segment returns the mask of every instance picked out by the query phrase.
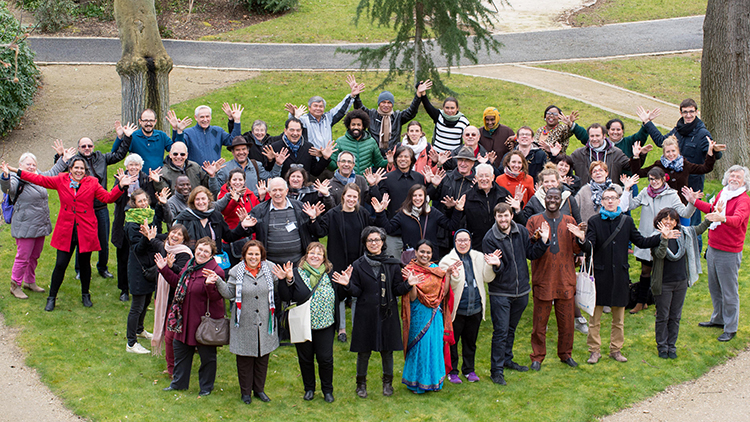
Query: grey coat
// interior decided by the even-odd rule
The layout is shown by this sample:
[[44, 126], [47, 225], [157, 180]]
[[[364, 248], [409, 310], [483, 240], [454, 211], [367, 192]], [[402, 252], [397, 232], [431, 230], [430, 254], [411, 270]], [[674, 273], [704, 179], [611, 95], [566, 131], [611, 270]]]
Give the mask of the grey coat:
[[[272, 334], [268, 334], [269, 317], [268, 284], [261, 272], [255, 277], [246, 270], [244, 262], [240, 262], [229, 270], [228, 281], [217, 279], [217, 287], [219, 292], [223, 297], [232, 301], [230, 327], [230, 352], [236, 355], [258, 357], [267, 355], [279, 347], [278, 331], [275, 320]], [[239, 327], [235, 327], [236, 313], [236, 307], [234, 303], [235, 294], [240, 272], [244, 273], [242, 287], [242, 310], [240, 317]], [[267, 268], [274, 284], [274, 291], [279, 280], [271, 272], [271, 264], [267, 261], [263, 261], [262, 266]]]
[[[578, 205], [581, 219], [582, 221], [586, 221], [593, 216], [599, 213], [601, 206], [602, 205], [596, 206], [591, 198], [592, 194], [590, 183], [585, 183], [576, 194], [575, 199]], [[615, 188], [618, 196], [622, 195], [622, 186], [613, 183], [611, 186]]]
[[[50, 216], [48, 192], [46, 188], [27, 182], [20, 195], [16, 200], [11, 226], [11, 234], [13, 238], [35, 238], [48, 236], [52, 231]], [[20, 180], [15, 173], [11, 173], [8, 179], [0, 176], [0, 187], [5, 194], [10, 194], [11, 198], [15, 198], [17, 188]], [[67, 169], [64, 160], [60, 160], [48, 171], [38, 173], [45, 176], [54, 176]]]

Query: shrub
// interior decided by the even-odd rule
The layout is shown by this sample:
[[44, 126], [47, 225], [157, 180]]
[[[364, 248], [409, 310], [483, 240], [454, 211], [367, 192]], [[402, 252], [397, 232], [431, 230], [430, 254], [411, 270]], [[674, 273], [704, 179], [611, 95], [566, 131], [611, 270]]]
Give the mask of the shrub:
[[[0, 67], [0, 136], [3, 136], [15, 127], [26, 110], [32, 103], [37, 89], [39, 72], [33, 61], [33, 54], [24, 40], [17, 43], [17, 49], [6, 47], [0, 47], [0, 59], [3, 63]], [[14, 42], [18, 34], [23, 37], [25, 28], [21, 28], [20, 24], [9, 11], [5, 2], [0, 2], [0, 44], [10, 44]]]
[[76, 8], [76, 4], [71, 0], [40, 0], [35, 11], [35, 16], [39, 29], [44, 32], [55, 32], [69, 25], [73, 20], [73, 12]]
[[280, 13], [291, 9], [297, 6], [299, 0], [241, 0], [241, 2], [245, 4], [250, 11], [273, 13]]

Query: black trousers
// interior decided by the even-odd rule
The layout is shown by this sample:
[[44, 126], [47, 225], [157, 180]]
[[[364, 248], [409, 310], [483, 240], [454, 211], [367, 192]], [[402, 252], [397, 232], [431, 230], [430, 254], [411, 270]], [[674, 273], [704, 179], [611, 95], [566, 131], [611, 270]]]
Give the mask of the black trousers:
[[[358, 376], [366, 376], [368, 371], [369, 361], [372, 352], [359, 352], [357, 356], [356, 372]], [[383, 375], [389, 376], [393, 376], [393, 351], [380, 351], [381, 358], [382, 370]]]
[[127, 338], [129, 346], [133, 346], [137, 341], [137, 334], [144, 331], [144, 320], [148, 309], [148, 305], [151, 301], [152, 294], [144, 295], [132, 295], [131, 307], [127, 319]]
[[321, 391], [324, 393], [333, 393], [333, 343], [336, 331], [333, 323], [332, 325], [326, 328], [318, 330], [312, 330], [312, 342], [296, 343], [297, 354], [305, 391], [315, 391], [316, 384], [314, 359], [317, 358], [318, 369], [321, 385]]
[[175, 363], [172, 383], [171, 384], [172, 388], [180, 390], [188, 390], [193, 358], [195, 351], [197, 350], [201, 360], [201, 364], [199, 370], [199, 379], [200, 391], [212, 391], [214, 386], [216, 375], [217, 351], [217, 347], [203, 345], [191, 346], [175, 339], [173, 344]]
[[116, 248], [117, 264], [118, 267], [117, 272], [117, 286], [121, 293], [129, 293], [128, 279], [127, 272], [129, 257], [129, 242], [127, 239], [123, 239], [122, 247]]
[[242, 395], [251, 395], [254, 390], [257, 393], [264, 392], [264, 388], [267, 375], [270, 354], [256, 357], [236, 355], [236, 360], [239, 384]]
[[[73, 255], [73, 251], [77, 250], [78, 245], [77, 230], [74, 226], [72, 235], [70, 252], [57, 250], [57, 254], [55, 266], [52, 273], [49, 297], [56, 297], [63, 281], [65, 276], [65, 272]], [[80, 262], [83, 264], [80, 273], [81, 289], [83, 295], [89, 293], [91, 277], [91, 269], [90, 264], [91, 252], [78, 254]]]
[[451, 364], [452, 367], [451, 374], [458, 375], [458, 363], [459, 357], [457, 343], [461, 340], [463, 361], [461, 370], [462, 374], [467, 375], [472, 372], [475, 372], [475, 364], [476, 344], [482, 319], [482, 311], [470, 316], [456, 315], [453, 325], [455, 344], [450, 346]]

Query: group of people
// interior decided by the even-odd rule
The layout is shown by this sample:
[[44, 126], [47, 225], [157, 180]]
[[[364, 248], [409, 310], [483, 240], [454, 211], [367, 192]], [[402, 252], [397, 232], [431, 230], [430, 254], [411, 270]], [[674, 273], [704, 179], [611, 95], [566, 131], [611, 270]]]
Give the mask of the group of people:
[[[490, 379], [505, 386], [504, 370], [539, 371], [546, 356], [546, 330], [553, 307], [558, 327], [557, 355], [564, 365], [578, 366], [572, 356], [575, 329], [587, 333], [588, 363], [596, 364], [601, 357], [600, 323], [603, 312], [612, 312], [609, 357], [624, 363], [624, 320], [630, 289], [628, 251], [631, 242], [642, 268], [634, 314], [647, 307], [649, 290], [656, 304], [655, 338], [659, 357], [674, 358], [685, 292], [700, 274], [701, 234], [708, 230], [708, 282], [714, 309], [710, 320], [699, 325], [724, 327], [719, 341], [732, 340], [739, 326], [738, 272], [750, 210], [750, 170], [736, 164], [725, 173], [722, 190], [712, 201], [703, 201], [703, 175], [712, 171], [725, 146], [714, 142], [698, 116], [694, 100], [682, 101], [680, 122], [665, 136], [652, 123], [659, 110], [636, 110], [644, 125], [626, 138], [622, 120], [579, 127], [577, 111], [566, 115], [554, 104], [544, 110], [544, 125], [536, 130], [524, 125], [516, 131], [501, 124], [498, 108], [486, 107], [480, 126], [472, 126], [452, 96], [437, 109], [426, 96], [432, 82], [419, 82], [409, 108], [394, 111], [395, 96], [384, 90], [371, 110], [359, 98], [365, 86], [348, 75], [349, 93], [331, 110], [321, 96], [312, 97], [306, 106], [284, 105], [289, 114], [281, 134], [270, 136], [266, 122], [257, 120], [242, 134], [242, 105], [225, 103], [222, 108], [229, 120], [227, 130], [211, 124], [213, 110], [205, 104], [194, 109], [196, 122], [167, 113], [173, 136], [155, 129], [155, 112], [143, 110], [138, 125], [115, 123], [117, 139], [110, 153], [95, 152], [90, 138], [79, 139], [77, 148], [65, 149], [61, 141], [55, 141], [56, 163], [48, 172], [38, 172], [34, 154], [23, 154], [16, 169], [3, 162], [0, 187], [15, 202], [11, 230], [18, 249], [11, 277], [11, 294], [20, 299], [28, 298], [23, 291], [45, 292], [35, 281], [35, 268], [47, 234], [57, 254], [45, 310], [53, 311], [68, 264], [76, 251], [83, 306], [92, 307], [90, 255], [99, 250], [99, 274], [108, 277], [109, 203], [115, 203], [111, 239], [117, 250], [117, 281], [121, 300], [132, 302], [127, 317], [127, 353], [165, 353], [171, 390], [187, 390], [194, 353], [200, 354], [200, 396], [212, 393], [216, 373], [217, 346], [199, 343], [196, 333], [203, 317], [225, 318], [225, 299], [230, 303], [229, 351], [235, 354], [242, 402], [271, 401], [264, 389], [271, 353], [279, 346], [284, 327], [304, 333], [295, 343], [306, 401], [314, 399], [316, 388], [315, 362], [324, 401], [333, 402], [333, 341], [350, 342], [350, 350], [357, 353], [355, 395], [366, 399], [368, 367], [372, 352], [380, 353], [382, 394], [393, 395], [394, 352], [404, 352], [403, 385], [416, 394], [440, 390], [444, 383], [478, 382], [475, 359], [479, 330], [488, 306], [492, 323]], [[597, 292], [595, 310], [587, 322], [576, 305], [576, 265], [590, 260]], [[519, 364], [512, 351], [518, 325], [532, 295], [531, 365]], [[59, 191], [60, 209], [53, 232], [45, 188]], [[431, 143], [416, 118], [421, 103], [435, 125]], [[125, 159], [125, 168], [116, 172], [117, 185], [107, 191], [107, 167]], [[664, 153], [655, 163], [644, 167], [650, 137]], [[155, 324], [151, 334], [144, 327], [147, 311], [153, 302]], [[332, 127], [342, 119], [347, 133], [333, 141]], [[346, 302], [351, 301], [351, 337], [347, 337]], [[637, 225], [627, 213], [640, 206], [642, 215]], [[583, 145], [566, 155], [572, 135]], [[638, 193], [638, 177], [648, 177], [648, 186]], [[233, 155], [228, 162], [220, 156], [223, 146]], [[139, 338], [151, 341], [151, 351], [139, 343]]]

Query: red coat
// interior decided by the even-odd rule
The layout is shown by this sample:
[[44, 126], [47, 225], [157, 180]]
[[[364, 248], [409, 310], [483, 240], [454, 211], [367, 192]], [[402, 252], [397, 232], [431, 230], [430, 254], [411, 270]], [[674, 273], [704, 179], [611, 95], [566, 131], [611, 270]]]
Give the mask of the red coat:
[[113, 203], [125, 192], [117, 185], [109, 192], [103, 188], [95, 177], [85, 176], [81, 181], [78, 191], [70, 187], [71, 178], [67, 172], [51, 177], [28, 172], [20, 171], [18, 176], [22, 179], [43, 187], [57, 190], [60, 201], [60, 209], [51, 241], [51, 246], [61, 251], [70, 252], [73, 227], [77, 225], [77, 233], [79, 249], [81, 253], [96, 251], [101, 249], [98, 239], [97, 230], [97, 221], [94, 211], [94, 198], [104, 203]]
[[[253, 192], [249, 189], [246, 189], [245, 193], [238, 203], [232, 198], [222, 212], [225, 220], [230, 229], [235, 229], [239, 223], [239, 218], [236, 213], [238, 207], [243, 206], [249, 214], [253, 207], [259, 204], [260, 202]], [[221, 188], [217, 199], [221, 199], [228, 194], [227, 184], [224, 184]]]
[[506, 174], [502, 174], [495, 179], [496, 183], [505, 188], [513, 195], [515, 194], [515, 190], [518, 185], [521, 185], [527, 189], [522, 199], [524, 205], [528, 203], [528, 202], [535, 193], [534, 179], [523, 171], [516, 178], [514, 178]]

